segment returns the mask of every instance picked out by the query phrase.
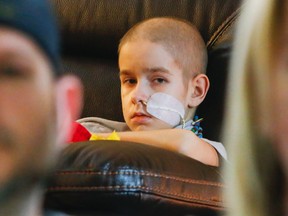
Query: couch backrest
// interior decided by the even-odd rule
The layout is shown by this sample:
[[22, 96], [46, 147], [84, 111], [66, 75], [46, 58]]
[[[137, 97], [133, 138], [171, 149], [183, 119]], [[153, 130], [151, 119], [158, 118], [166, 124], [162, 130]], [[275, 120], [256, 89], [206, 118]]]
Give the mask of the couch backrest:
[[219, 140], [222, 121], [227, 65], [229, 59], [230, 53], [233, 29], [235, 21], [239, 13], [240, 4], [240, 0], [128, 0], [51, 0], [55, 5], [60, 22], [63, 46], [63, 59], [65, 71], [77, 74], [83, 81], [85, 89], [85, 103], [82, 117], [92, 116], [96, 116], [119, 121], [123, 121], [120, 96], [120, 84], [118, 76], [117, 53], [117, 47], [120, 39], [128, 29], [141, 20], [152, 17], [161, 16], [172, 16], [186, 19], [195, 24], [200, 31], [207, 45], [209, 55], [209, 59], [207, 75], [209, 76], [211, 82], [211, 86], [206, 99], [200, 106], [197, 112], [200, 116], [204, 118], [203, 126], [204, 130], [204, 136], [210, 139]]

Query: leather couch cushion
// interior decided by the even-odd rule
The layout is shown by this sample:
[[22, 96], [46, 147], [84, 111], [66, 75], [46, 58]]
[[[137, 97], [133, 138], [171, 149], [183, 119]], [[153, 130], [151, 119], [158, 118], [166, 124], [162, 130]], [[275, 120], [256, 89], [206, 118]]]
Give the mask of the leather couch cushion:
[[90, 214], [95, 215], [99, 214], [140, 215], [216, 215], [224, 210], [224, 206], [221, 194], [223, 188], [222, 179], [219, 168], [207, 166], [186, 156], [158, 148], [137, 143], [113, 141], [91, 141], [89, 142], [75, 143], [66, 148], [62, 154], [57, 171], [52, 178], [47, 191], [45, 204], [46, 208], [63, 211], [74, 214], [81, 213], [81, 215]]

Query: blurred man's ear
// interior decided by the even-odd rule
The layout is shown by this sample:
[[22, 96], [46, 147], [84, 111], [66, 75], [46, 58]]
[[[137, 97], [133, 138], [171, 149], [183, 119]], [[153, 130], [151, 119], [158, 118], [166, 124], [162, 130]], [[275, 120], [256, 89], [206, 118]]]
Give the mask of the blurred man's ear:
[[204, 74], [198, 74], [190, 81], [189, 86], [188, 104], [189, 108], [197, 107], [197, 106], [201, 104], [201, 103], [205, 98], [209, 88], [210, 84], [208, 77]]
[[73, 122], [79, 118], [82, 110], [83, 102], [83, 88], [81, 83], [79, 79], [72, 75], [67, 75], [62, 77], [57, 81], [56, 96], [56, 101], [57, 123], [57, 131], [58, 135], [57, 139], [57, 143], [65, 143], [70, 137], [72, 132], [73, 126]]

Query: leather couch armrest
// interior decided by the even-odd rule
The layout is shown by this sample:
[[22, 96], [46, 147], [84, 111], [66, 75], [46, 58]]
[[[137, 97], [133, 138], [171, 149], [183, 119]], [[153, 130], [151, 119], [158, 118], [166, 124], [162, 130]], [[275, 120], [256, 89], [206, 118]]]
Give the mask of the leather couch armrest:
[[208, 166], [190, 158], [177, 153], [142, 144], [122, 141], [92, 141], [76, 143], [69, 146], [62, 152], [61, 158], [57, 170], [53, 175], [47, 189], [45, 200], [45, 208], [52, 209], [73, 214], [81, 213], [81, 215], [218, 215], [224, 211], [223, 201], [221, 196], [224, 185], [222, 183], [222, 176], [219, 168]]

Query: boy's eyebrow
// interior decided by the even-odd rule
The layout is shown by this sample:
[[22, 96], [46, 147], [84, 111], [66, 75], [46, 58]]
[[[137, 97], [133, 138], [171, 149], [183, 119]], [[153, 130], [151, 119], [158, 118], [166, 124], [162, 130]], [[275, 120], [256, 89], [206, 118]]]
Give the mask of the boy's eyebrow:
[[119, 76], [129, 75], [132, 73], [128, 70], [123, 70], [119, 72]]
[[[150, 68], [146, 68], [142, 71], [145, 73], [149, 73], [162, 72], [169, 74], [171, 74], [171, 72], [167, 69], [163, 67], [152, 67]], [[119, 76], [126, 75], [130, 75], [132, 72], [128, 70], [123, 70], [119, 72]]]

